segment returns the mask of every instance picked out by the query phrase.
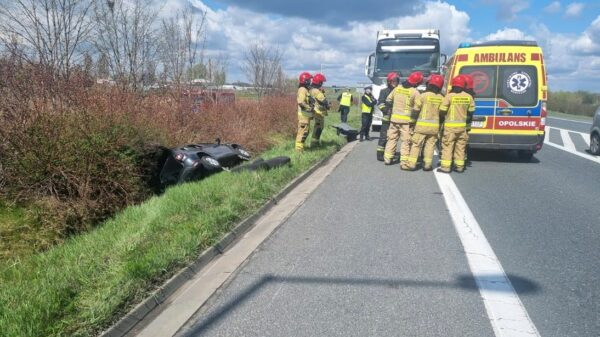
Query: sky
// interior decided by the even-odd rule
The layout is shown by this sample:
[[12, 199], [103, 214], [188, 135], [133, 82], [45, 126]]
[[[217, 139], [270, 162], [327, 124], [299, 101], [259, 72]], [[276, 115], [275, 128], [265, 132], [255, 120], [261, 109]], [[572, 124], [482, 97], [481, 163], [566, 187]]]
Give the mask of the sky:
[[441, 47], [444, 54], [452, 55], [460, 42], [506, 39], [534, 39], [542, 46], [546, 63], [550, 90], [584, 90], [600, 92], [600, 1], [537, 1], [525, 0], [389, 1], [310, 0], [298, 1], [264, 0], [163, 0], [165, 13], [172, 13], [189, 2], [199, 9], [206, 10], [208, 18], [206, 53], [210, 55], [226, 54], [228, 58], [228, 81], [246, 80], [240, 68], [244, 52], [252, 44], [261, 43], [284, 51], [283, 68], [288, 76], [295, 77], [302, 71], [318, 72], [322, 69], [328, 80], [326, 85], [353, 85], [369, 81], [364, 74], [365, 58], [374, 51], [377, 31], [383, 29], [404, 29], [435, 28], [441, 30]]

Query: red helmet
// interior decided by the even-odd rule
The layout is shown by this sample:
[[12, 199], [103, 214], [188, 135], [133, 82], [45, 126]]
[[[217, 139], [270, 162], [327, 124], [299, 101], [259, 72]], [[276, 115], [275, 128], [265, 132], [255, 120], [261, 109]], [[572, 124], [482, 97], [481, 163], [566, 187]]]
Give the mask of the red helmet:
[[319, 73], [317, 73], [312, 79], [312, 85], [316, 85], [319, 86], [323, 84], [326, 80], [325, 76], [323, 74]]
[[466, 87], [468, 89], [473, 89], [474, 87], [474, 80], [472, 76], [468, 74], [465, 74], [463, 75], [465, 79]]
[[312, 75], [309, 74], [311, 73], [305, 72], [304, 72], [300, 74], [299, 79], [299, 84], [302, 85], [306, 85], [310, 84], [310, 80], [312, 79]]
[[444, 82], [444, 78], [442, 75], [436, 74], [432, 74], [429, 79], [427, 83], [436, 87], [440, 89], [442, 89]]
[[407, 82], [412, 85], [417, 85], [423, 82], [423, 75], [421, 72], [417, 71], [412, 73], [408, 76]]
[[395, 72], [390, 72], [387, 76], [386, 78], [388, 83], [393, 81], [397, 79], [399, 79], [399, 75]]
[[464, 75], [459, 75], [455, 77], [454, 77], [451, 82], [452, 87], [457, 87], [462, 88], [464, 89], [466, 85], [466, 80]]

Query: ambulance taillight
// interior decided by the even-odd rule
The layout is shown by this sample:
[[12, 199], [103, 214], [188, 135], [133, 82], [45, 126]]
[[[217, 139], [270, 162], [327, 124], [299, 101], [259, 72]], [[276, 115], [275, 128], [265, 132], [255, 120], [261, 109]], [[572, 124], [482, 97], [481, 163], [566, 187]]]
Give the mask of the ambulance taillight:
[[544, 100], [544, 102], [542, 102], [541, 111], [540, 127], [540, 131], [544, 131], [545, 129], [547, 113], [547, 104]]

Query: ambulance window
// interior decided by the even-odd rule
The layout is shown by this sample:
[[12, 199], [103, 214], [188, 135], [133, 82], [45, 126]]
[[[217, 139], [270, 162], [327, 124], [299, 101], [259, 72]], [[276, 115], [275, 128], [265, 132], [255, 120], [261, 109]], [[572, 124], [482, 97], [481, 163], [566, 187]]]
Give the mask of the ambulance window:
[[468, 74], [472, 76], [474, 80], [474, 84], [475, 98], [495, 98], [496, 75], [497, 67], [495, 66], [465, 66], [460, 69], [460, 74]]
[[504, 99], [510, 104], [514, 106], [535, 106], [538, 102], [538, 88], [537, 69], [533, 66], [499, 66], [499, 73], [498, 98]]

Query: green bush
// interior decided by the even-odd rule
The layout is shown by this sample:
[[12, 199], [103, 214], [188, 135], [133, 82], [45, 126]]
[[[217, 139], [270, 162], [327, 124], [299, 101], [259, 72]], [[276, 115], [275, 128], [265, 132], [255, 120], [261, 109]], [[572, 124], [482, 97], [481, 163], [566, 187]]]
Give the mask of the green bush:
[[557, 91], [557, 92], [548, 92], [548, 110], [552, 111], [556, 111], [569, 114], [587, 116], [592, 116], [596, 110], [600, 105], [600, 94], [581, 91], [573, 92]]

